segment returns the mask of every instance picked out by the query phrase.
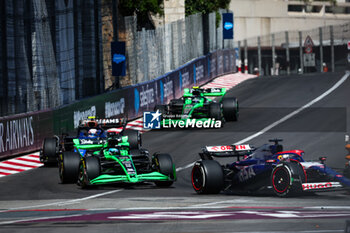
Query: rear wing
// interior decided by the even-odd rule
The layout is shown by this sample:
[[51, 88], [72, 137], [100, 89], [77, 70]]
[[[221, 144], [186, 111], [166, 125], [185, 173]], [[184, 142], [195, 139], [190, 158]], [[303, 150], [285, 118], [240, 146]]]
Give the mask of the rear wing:
[[98, 119], [97, 121], [99, 124], [103, 129], [114, 128], [122, 127], [126, 126], [127, 122], [127, 119], [125, 118], [107, 118], [105, 119]]
[[98, 128], [106, 129], [113, 128], [123, 127], [127, 123], [127, 119], [125, 118], [104, 118], [100, 119], [91, 119], [81, 120], [79, 125], [79, 129]]
[[190, 89], [189, 88], [185, 88], [184, 91], [184, 97], [193, 97], [197, 96], [212, 97], [224, 96], [226, 93], [226, 88], [208, 88], [206, 89], [202, 88], [194, 87]]
[[200, 157], [204, 160], [205, 159], [212, 159], [212, 157], [237, 157], [238, 161], [241, 155], [242, 156], [249, 154], [253, 151], [253, 148], [248, 144], [243, 144], [239, 145], [234, 145], [214, 146], [207, 146], [203, 148], [201, 153], [199, 153]]

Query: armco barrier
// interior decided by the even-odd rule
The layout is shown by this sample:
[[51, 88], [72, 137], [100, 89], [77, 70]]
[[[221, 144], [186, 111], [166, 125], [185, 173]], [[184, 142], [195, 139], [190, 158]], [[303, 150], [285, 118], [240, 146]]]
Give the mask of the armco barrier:
[[177, 69], [151, 81], [134, 85], [93, 97], [82, 100], [76, 102], [53, 110], [43, 111], [0, 118], [0, 159], [2, 159], [19, 153], [37, 150], [41, 147], [43, 139], [54, 134], [59, 135], [63, 133], [71, 132], [77, 127], [79, 120], [84, 119], [89, 116], [97, 116], [101, 118], [110, 117], [126, 116], [130, 119], [140, 117], [144, 111], [152, 110], [156, 104], [167, 103], [171, 99], [180, 97], [183, 93], [183, 88], [201, 85], [220, 75], [235, 72], [235, 63], [234, 50], [229, 49], [216, 51], [208, 55], [196, 59], [182, 66]]

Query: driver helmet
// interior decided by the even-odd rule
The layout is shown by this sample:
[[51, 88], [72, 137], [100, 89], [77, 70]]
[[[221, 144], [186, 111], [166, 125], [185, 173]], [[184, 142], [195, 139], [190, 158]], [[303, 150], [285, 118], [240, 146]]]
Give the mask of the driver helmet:
[[88, 137], [92, 137], [90, 138], [97, 137], [99, 135], [100, 131], [101, 130], [95, 129], [90, 129], [88, 132]]
[[116, 148], [109, 148], [109, 154], [111, 155], [115, 155], [120, 151]]

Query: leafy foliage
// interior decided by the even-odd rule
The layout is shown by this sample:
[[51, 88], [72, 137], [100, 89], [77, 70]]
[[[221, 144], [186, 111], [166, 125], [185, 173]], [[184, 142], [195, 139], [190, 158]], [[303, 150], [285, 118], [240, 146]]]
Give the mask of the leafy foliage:
[[224, 9], [228, 8], [228, 6], [231, 0], [209, 0], [211, 1], [205, 0], [185, 0], [185, 12], [186, 16], [187, 16], [198, 13], [207, 14], [214, 11], [217, 12], [220, 8]]
[[163, 0], [119, 0], [119, 5], [120, 13], [124, 16], [138, 15], [137, 16], [138, 30], [141, 30], [143, 26], [147, 29], [154, 29], [154, 25], [152, 20], [150, 16], [150, 14], [155, 14], [163, 15], [164, 13], [163, 4]]

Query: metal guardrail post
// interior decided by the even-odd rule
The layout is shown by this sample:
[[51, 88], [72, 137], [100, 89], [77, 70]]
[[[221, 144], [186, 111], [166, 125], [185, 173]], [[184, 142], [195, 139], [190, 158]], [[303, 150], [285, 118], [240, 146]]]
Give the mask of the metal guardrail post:
[[236, 56], [236, 62], [237, 60], [238, 59], [239, 59], [238, 63], [236, 63], [236, 65], [238, 68], [237, 72], [238, 71], [241, 71], [241, 67], [242, 63], [241, 64], [242, 59], [241, 52], [241, 41], [238, 41], [238, 46], [237, 44], [238, 50], [238, 55], [239, 57], [237, 58]]
[[[349, 135], [345, 135], [345, 143], [346, 141], [345, 149], [348, 151], [346, 157], [345, 157], [349, 162], [350, 159], [350, 148], [349, 139]], [[349, 163], [347, 164], [349, 167]]]
[[287, 75], [290, 75], [290, 59], [289, 44], [289, 35], [288, 31], [285, 32], [286, 46], [286, 55], [287, 71]]
[[333, 26], [330, 26], [330, 35], [331, 51], [331, 67], [333, 73], [335, 70], [334, 54], [334, 39]]
[[323, 40], [322, 27], [319, 27], [319, 33], [320, 49], [320, 70], [323, 74], [324, 71], [323, 70], [324, 67], [323, 66]]
[[304, 72], [303, 56], [303, 52], [302, 37], [302, 33], [303, 32], [299, 31], [299, 52], [300, 62], [301, 74], [305, 73]]
[[273, 34], [271, 35], [272, 51], [272, 70], [271, 75], [276, 75], [276, 59], [275, 44], [275, 34]]
[[[248, 52], [247, 45], [247, 41], [245, 38], [244, 43], [244, 62], [246, 59], [248, 64]], [[247, 72], [246, 69], [245, 72]]]
[[261, 51], [261, 40], [260, 36], [257, 37], [258, 49], [258, 71], [259, 75], [261, 75], [262, 67]]

